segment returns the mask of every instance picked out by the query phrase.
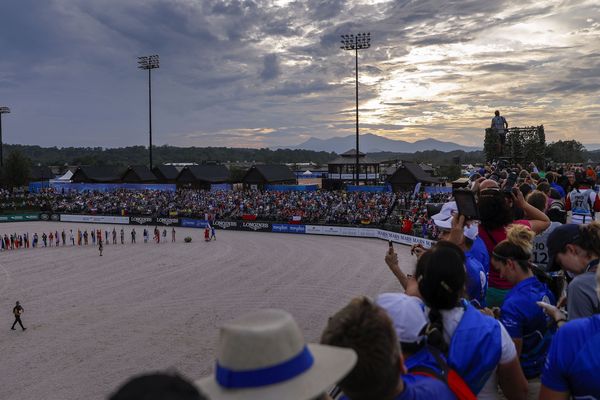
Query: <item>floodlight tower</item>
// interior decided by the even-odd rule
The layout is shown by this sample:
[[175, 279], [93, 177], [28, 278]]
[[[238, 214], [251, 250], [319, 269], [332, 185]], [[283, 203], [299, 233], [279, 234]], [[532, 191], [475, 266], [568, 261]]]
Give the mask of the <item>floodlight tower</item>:
[[153, 165], [152, 160], [152, 127], [151, 88], [151, 70], [159, 67], [159, 55], [151, 55], [149, 56], [144, 56], [138, 57], [138, 68], [145, 70], [148, 70], [148, 79], [149, 101], [149, 166], [151, 170]]
[[359, 114], [358, 91], [358, 50], [370, 48], [370, 32], [366, 33], [359, 33], [355, 35], [352, 34], [348, 35], [341, 35], [342, 39], [342, 44], [341, 49], [346, 50], [355, 50], [355, 72], [356, 86], [355, 90], [356, 106], [356, 155], [355, 178], [355, 184], [359, 186]]
[[2, 136], [2, 123], [1, 118], [3, 113], [4, 114], [10, 113], [10, 109], [9, 108], [5, 106], [1, 106], [0, 109], [0, 167], [4, 166], [3, 165], [3, 152], [2, 145], [3, 147]]

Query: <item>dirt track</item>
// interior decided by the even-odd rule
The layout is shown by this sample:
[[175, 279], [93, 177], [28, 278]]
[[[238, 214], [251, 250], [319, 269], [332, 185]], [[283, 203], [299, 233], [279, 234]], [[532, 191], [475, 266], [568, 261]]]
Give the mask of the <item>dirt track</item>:
[[[138, 244], [129, 244], [131, 227], [125, 226], [127, 245], [106, 245], [103, 258], [93, 246], [28, 249], [0, 253], [0, 303], [4, 328], [0, 329], [0, 341], [3, 372], [0, 377], [3, 399], [103, 399], [128, 377], [147, 371], [174, 368], [194, 380], [212, 371], [218, 326], [223, 322], [253, 309], [273, 307], [286, 309], [296, 317], [308, 341], [317, 341], [328, 317], [355, 296], [362, 294], [373, 296], [381, 292], [402, 290], [382, 260], [388, 244], [380, 240], [246, 232], [217, 231], [217, 240], [210, 243], [203, 242], [200, 230], [177, 228], [177, 243], [169, 243], [142, 243], [142, 227], [136, 227]], [[93, 227], [85, 224], [30, 222], [0, 225], [0, 233], [45, 231]], [[22, 319], [28, 331], [9, 330], [13, 320], [11, 311], [16, 300], [20, 300], [25, 310]], [[407, 247], [396, 245], [405, 270], [411, 270], [414, 264]], [[194, 238], [191, 244], [182, 243], [187, 234]]]

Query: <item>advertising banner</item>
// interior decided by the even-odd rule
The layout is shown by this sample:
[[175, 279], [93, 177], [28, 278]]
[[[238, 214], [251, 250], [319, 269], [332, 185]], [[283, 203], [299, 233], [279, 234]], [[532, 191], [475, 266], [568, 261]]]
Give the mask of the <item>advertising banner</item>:
[[242, 222], [238, 223], [238, 230], [261, 232], [271, 232], [271, 225], [270, 223], [260, 222]]
[[213, 221], [213, 226], [216, 228], [227, 230], [236, 230], [238, 226], [239, 222], [230, 221], [226, 221], [216, 220], [218, 221]]
[[435, 242], [435, 241], [423, 238], [408, 235], [400, 233], [387, 231], [383, 230], [378, 230], [378, 238], [389, 241], [390, 240], [394, 242], [409, 245], [420, 244], [427, 248], [431, 247]]
[[130, 222], [131, 224], [148, 225], [153, 223], [153, 218], [151, 217], [130, 217]]
[[95, 223], [122, 224], [129, 224], [129, 217], [112, 216], [94, 215], [80, 215], [64, 214], [60, 214], [60, 221], [65, 222], [72, 222]]
[[20, 214], [4, 215], [0, 215], [0, 222], [13, 222], [34, 221], [39, 220], [40, 218], [39, 214], [35, 213], [36, 214], [27, 213], [29, 214]]
[[295, 233], [302, 234], [306, 233], [306, 229], [305, 225], [285, 224], [272, 224], [272, 232], [285, 233]]
[[154, 223], [158, 225], [166, 225], [164, 226], [178, 225], [179, 223], [179, 219], [177, 218], [164, 217], [154, 218]]
[[201, 228], [205, 228], [209, 226], [208, 221], [204, 220], [193, 219], [187, 218], [183, 218], [182, 217], [180, 226], [184, 227]]

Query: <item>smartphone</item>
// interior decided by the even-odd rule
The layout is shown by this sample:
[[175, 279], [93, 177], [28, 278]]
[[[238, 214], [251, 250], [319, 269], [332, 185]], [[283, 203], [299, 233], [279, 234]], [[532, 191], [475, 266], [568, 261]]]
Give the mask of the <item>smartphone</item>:
[[513, 188], [517, 181], [517, 175], [515, 172], [511, 172], [507, 178], [504, 186], [503, 191], [507, 193], [511, 193]]
[[480, 220], [478, 208], [475, 198], [473, 191], [468, 190], [455, 190], [453, 193], [456, 203], [459, 214], [464, 216], [468, 220]]

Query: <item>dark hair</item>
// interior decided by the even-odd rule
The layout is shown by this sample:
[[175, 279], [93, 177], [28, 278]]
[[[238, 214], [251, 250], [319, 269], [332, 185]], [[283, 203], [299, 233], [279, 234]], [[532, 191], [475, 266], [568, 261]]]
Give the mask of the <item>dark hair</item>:
[[600, 257], [600, 222], [596, 221], [592, 222], [587, 224], [579, 225], [580, 239], [575, 243], [589, 254], [593, 254]]
[[346, 306], [331, 317], [321, 337], [321, 343], [341, 347], [354, 349], [359, 359], [353, 369], [339, 382], [339, 386], [348, 397], [354, 400], [373, 399], [386, 399], [392, 397], [399, 381], [401, 372], [400, 357], [400, 346], [391, 320], [384, 309], [365, 297], [354, 299]]
[[545, 182], [542, 182], [538, 184], [536, 188], [537, 190], [543, 192], [544, 194], [549, 195], [549, 194], [551, 187], [549, 183]]
[[422, 255], [417, 263], [415, 274], [418, 282], [419, 290], [426, 305], [430, 308], [429, 317], [430, 322], [426, 330], [429, 344], [437, 348], [444, 353], [448, 351], [448, 346], [444, 339], [443, 332], [443, 320], [440, 310], [449, 310], [455, 308], [463, 295], [466, 282], [465, 255], [459, 247], [449, 241], [440, 241]]
[[532, 190], [532, 189], [530, 185], [526, 183], [522, 183], [524, 184], [519, 185], [519, 189], [522, 193], [524, 197], [527, 197], [530, 192], [531, 194]]
[[514, 213], [512, 208], [508, 204], [503, 193], [499, 190], [494, 190], [487, 189], [482, 190], [478, 198], [478, 205], [482, 226], [490, 231], [496, 229], [503, 227], [511, 223], [514, 219]]
[[537, 209], [543, 212], [545, 211], [547, 203], [547, 198], [546, 194], [542, 191], [538, 190], [533, 190], [527, 197], [527, 203], [528, 203]]
[[122, 385], [108, 400], [203, 400], [207, 400], [207, 397], [203, 396], [194, 385], [182, 377], [176, 374], [156, 373], [151, 374], [135, 376]]

